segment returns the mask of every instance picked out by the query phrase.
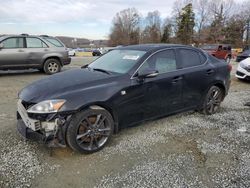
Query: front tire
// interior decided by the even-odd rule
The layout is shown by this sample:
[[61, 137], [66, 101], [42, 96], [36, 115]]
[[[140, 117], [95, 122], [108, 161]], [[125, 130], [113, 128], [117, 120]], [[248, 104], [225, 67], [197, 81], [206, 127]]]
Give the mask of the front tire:
[[45, 61], [44, 66], [44, 71], [45, 73], [50, 75], [53, 74], [57, 73], [61, 71], [61, 66], [60, 62], [56, 59], [49, 59]]
[[204, 114], [209, 115], [215, 114], [219, 109], [220, 107], [220, 105], [224, 97], [224, 93], [222, 89], [216, 86], [212, 86], [208, 91], [205, 98], [201, 112]]
[[111, 137], [114, 129], [114, 122], [112, 117], [109, 112], [104, 109], [88, 109], [78, 113], [73, 116], [66, 133], [66, 139], [68, 144], [72, 149], [81, 153], [87, 153], [87, 154], [96, 152], [100, 150], [107, 144]]

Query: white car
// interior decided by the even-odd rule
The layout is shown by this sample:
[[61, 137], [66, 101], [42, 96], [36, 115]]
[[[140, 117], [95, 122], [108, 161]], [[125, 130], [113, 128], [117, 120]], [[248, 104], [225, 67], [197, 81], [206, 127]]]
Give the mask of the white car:
[[245, 79], [250, 80], [250, 57], [248, 58], [247, 58], [241, 61], [238, 66], [236, 73], [236, 77], [240, 79]]
[[73, 49], [68, 48], [67, 51], [68, 51], [68, 55], [71, 56], [75, 56], [76, 51]]

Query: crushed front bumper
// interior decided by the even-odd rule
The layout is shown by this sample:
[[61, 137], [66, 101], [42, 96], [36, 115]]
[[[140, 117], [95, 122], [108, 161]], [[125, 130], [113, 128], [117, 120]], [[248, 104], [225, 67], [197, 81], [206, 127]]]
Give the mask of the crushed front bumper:
[[30, 118], [26, 110], [23, 105], [21, 100], [18, 101], [17, 120], [17, 129], [18, 131], [24, 138], [48, 144], [55, 143], [59, 143], [58, 146], [66, 146], [65, 136], [66, 132], [66, 129], [71, 116], [65, 116], [65, 118], [56, 116], [54, 119], [46, 120], [42, 121]]
[[50, 139], [46, 137], [46, 136], [41, 133], [34, 131], [26, 126], [23, 120], [22, 119], [18, 119], [17, 122], [17, 129], [18, 131], [24, 138], [36, 141], [46, 143], [44, 142], [48, 141], [53, 139], [51, 137]]

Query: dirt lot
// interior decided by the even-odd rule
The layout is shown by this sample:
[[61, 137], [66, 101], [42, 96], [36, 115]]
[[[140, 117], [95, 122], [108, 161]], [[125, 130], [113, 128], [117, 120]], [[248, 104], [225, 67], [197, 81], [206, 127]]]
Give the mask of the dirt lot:
[[[18, 91], [29, 83], [46, 76], [36, 71], [22, 71], [0, 72], [0, 187], [98, 187], [180, 187], [250, 187], [250, 108], [243, 105], [250, 100], [250, 83], [238, 81], [234, 76], [234, 70], [232, 74], [232, 84], [230, 92], [223, 103], [220, 113], [210, 116], [205, 116], [195, 112], [189, 112], [176, 115], [155, 121], [146, 123], [136, 127], [127, 129], [114, 136], [108, 146], [103, 150], [97, 153], [89, 155], [81, 155], [69, 149], [55, 149], [51, 157], [49, 151], [45, 146], [32, 142], [25, 142], [16, 131], [16, 122], [15, 115]], [[64, 69], [76, 68], [85, 63], [90, 62], [92, 58], [75, 58], [71, 66]]]

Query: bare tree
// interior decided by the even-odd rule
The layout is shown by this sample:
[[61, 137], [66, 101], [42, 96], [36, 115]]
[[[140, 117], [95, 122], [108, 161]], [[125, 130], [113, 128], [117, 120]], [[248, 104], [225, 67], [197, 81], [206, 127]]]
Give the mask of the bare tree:
[[244, 28], [245, 38], [245, 45], [250, 45], [250, 40], [249, 42], [250, 38], [250, 1], [246, 0], [246, 1], [242, 3], [240, 8], [237, 10], [242, 10], [238, 12], [240, 13], [239, 14], [242, 20], [244, 20], [245, 24]]
[[[209, 0], [195, 0], [194, 3], [194, 7], [196, 14], [195, 23], [196, 21], [197, 35], [198, 35], [197, 37], [198, 43], [201, 43], [202, 31], [204, 28], [208, 23], [210, 19], [209, 4]], [[205, 38], [204, 35], [203, 38]]]
[[225, 36], [224, 35], [223, 30], [225, 27], [226, 21], [230, 18], [232, 9], [234, 4], [234, 1], [232, 0], [219, 0], [215, 1], [210, 1], [209, 10], [211, 11], [213, 19], [211, 20], [213, 20], [210, 27], [210, 37], [213, 42], [218, 43], [223, 41]]
[[193, 2], [193, 0], [177, 0], [174, 2], [173, 11], [173, 15], [178, 16], [176, 17], [180, 16], [180, 15], [182, 12], [183, 7], [187, 6], [185, 5], [192, 4]]
[[164, 22], [162, 28], [162, 33], [161, 42], [164, 43], [168, 43], [172, 42], [173, 34], [173, 28], [172, 19], [168, 17], [164, 20]]
[[145, 27], [142, 33], [142, 42], [145, 43], [157, 43], [161, 41], [161, 20], [159, 11], [155, 11], [153, 12], [149, 12], [146, 18], [145, 19]]
[[235, 4], [234, 0], [219, 0], [213, 1], [215, 0], [210, 0], [209, 5], [209, 9], [213, 15], [214, 19], [218, 18], [216, 17], [221, 17], [224, 24], [226, 20], [230, 18], [230, 16], [233, 12], [231, 11], [233, 11], [233, 7]]
[[236, 47], [240, 47], [243, 46], [243, 40], [245, 29], [246, 23], [246, 19], [242, 19], [241, 15], [237, 14], [232, 16], [231, 16], [229, 20], [227, 22], [225, 28], [225, 38], [223, 42], [226, 43], [230, 44]]
[[113, 20], [113, 25], [111, 29], [110, 40], [110, 44], [111, 46], [122, 45], [137, 44], [139, 43], [140, 31], [140, 20], [141, 18], [138, 12], [135, 8], [129, 8], [117, 13]]

